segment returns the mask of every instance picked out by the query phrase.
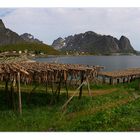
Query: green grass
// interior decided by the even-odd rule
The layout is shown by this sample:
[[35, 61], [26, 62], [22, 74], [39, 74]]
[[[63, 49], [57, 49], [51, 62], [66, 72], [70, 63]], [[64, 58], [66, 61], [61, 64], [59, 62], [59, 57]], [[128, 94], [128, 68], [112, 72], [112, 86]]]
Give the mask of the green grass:
[[97, 112], [96, 114], [87, 116], [82, 116], [82, 117], [77, 119], [75, 122], [76, 125], [72, 128], [72, 131], [139, 131], [140, 129], [140, 120], [139, 116], [140, 114], [139, 110], [140, 102], [140, 98], [132, 103], [128, 103], [127, 105], [122, 105], [122, 106], [111, 109], [105, 110], [106, 111]]
[[[140, 131], [140, 98], [135, 99], [132, 93], [140, 94], [139, 89], [139, 84], [140, 80], [137, 80], [129, 84], [121, 84], [112, 86], [110, 85], [92, 85], [92, 90], [103, 90], [115, 88], [116, 90], [108, 94], [99, 95], [91, 97], [87, 96], [83, 96], [79, 101], [78, 97], [74, 97], [67, 107], [66, 111], [63, 113], [60, 109], [67, 99], [65, 93], [60, 94], [60, 100], [54, 104], [50, 104], [50, 100], [53, 95], [49, 93], [45, 94], [45, 87], [39, 86], [33, 94], [30, 101], [30, 105], [28, 107], [27, 100], [28, 96], [31, 89], [31, 85], [27, 86], [22, 85], [22, 93], [23, 113], [21, 117], [15, 110], [15, 112], [8, 108], [6, 103], [6, 99], [2, 83], [1, 82], [0, 91], [0, 131]], [[118, 101], [122, 101], [128, 100], [129, 102], [123, 103]], [[129, 101], [129, 99], [133, 99]]]
[[56, 50], [51, 47], [51, 46], [44, 44], [30, 43], [20, 43], [16, 44], [12, 44], [3, 46], [0, 46], [0, 50], [1, 52], [8, 51], [18, 51], [22, 50], [20, 51], [28, 50], [29, 52], [32, 51], [36, 53], [42, 52], [46, 54], [52, 55], [56, 55], [61, 54]]

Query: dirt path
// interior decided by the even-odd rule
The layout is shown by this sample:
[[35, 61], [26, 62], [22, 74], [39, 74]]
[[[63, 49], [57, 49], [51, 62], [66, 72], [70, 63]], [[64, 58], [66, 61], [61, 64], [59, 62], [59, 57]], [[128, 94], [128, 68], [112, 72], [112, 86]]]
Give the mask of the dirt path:
[[[112, 88], [110, 89], [101, 89], [95, 90], [91, 90], [91, 94], [92, 96], [96, 96], [100, 95], [109, 94], [118, 90], [117, 88]], [[83, 90], [83, 96], [89, 96], [88, 91], [87, 90]], [[74, 91], [69, 91], [69, 94], [70, 96], [73, 95]], [[77, 92], [76, 96], [79, 96]]]
[[100, 95], [109, 94], [118, 90], [117, 88], [112, 88], [112, 89], [98, 90], [96, 90], [92, 92], [92, 96], [96, 96]]
[[121, 99], [117, 101], [110, 103], [111, 102], [107, 103], [106, 103], [98, 107], [95, 107], [90, 109], [84, 110], [78, 112], [74, 112], [69, 114], [66, 116], [68, 119], [72, 119], [78, 117], [76, 116], [80, 117], [78, 116], [84, 116], [94, 114], [100, 111], [106, 110], [112, 108], [116, 108], [114, 107], [120, 106], [124, 104], [126, 104], [130, 102], [135, 100], [135, 98], [133, 97], [128, 97], [130, 98]]

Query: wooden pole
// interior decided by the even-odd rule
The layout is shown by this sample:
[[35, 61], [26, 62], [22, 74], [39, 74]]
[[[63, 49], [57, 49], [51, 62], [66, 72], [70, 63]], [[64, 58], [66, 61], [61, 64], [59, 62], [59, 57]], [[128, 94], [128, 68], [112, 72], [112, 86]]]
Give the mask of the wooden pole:
[[[84, 79], [84, 73], [85, 72], [81, 71], [81, 85], [83, 83]], [[81, 86], [80, 89], [79, 95], [79, 99], [81, 99], [82, 94], [82, 90], [83, 86]]]
[[65, 86], [67, 99], [69, 98], [68, 89], [67, 85], [67, 81], [65, 79]]
[[125, 76], [123, 79], [123, 83], [125, 83]]
[[60, 71], [59, 78], [60, 82], [59, 80], [58, 90], [57, 101], [59, 101], [60, 92], [61, 88], [62, 77], [62, 73]]
[[10, 80], [6, 79], [5, 86], [6, 99], [8, 107], [10, 107], [10, 96], [8, 90], [8, 81]]
[[15, 99], [14, 86], [12, 82], [11, 87], [11, 105], [14, 111], [16, 110]]
[[51, 84], [52, 94], [54, 94], [54, 80], [52, 72], [51, 74]]
[[114, 78], [112, 77], [110, 77], [110, 85], [114, 85]]
[[135, 74], [133, 77], [133, 80], [135, 80], [136, 76], [135, 78]]
[[28, 98], [27, 99], [27, 103], [29, 107], [30, 103], [31, 97], [33, 93], [37, 88], [39, 85], [35, 83], [35, 87], [33, 87], [33, 88], [29, 94]]
[[89, 96], [91, 96], [90, 84], [89, 83], [88, 77], [86, 78], [88, 91]]
[[16, 101], [15, 97], [16, 99], [15, 94], [14, 88], [16, 83], [16, 78], [14, 74], [14, 78], [12, 82], [11, 81], [10, 94], [10, 100], [11, 98], [10, 104], [13, 110], [15, 111], [16, 109]]
[[130, 77], [128, 75], [127, 80], [127, 82], [130, 83]]
[[68, 93], [67, 80], [67, 73], [64, 69], [64, 81], [66, 92], [67, 100], [68, 98]]
[[48, 92], [48, 79], [46, 82], [46, 95]]
[[130, 82], [134, 81], [133, 80], [133, 76], [130, 77]]
[[[55, 95], [56, 93], [54, 91], [54, 75], [53, 74], [55, 73], [51, 73], [51, 84], [52, 94], [52, 98], [50, 102], [50, 104], [54, 104], [52, 103], [56, 102]], [[56, 90], [56, 92], [57, 92], [57, 91]]]
[[18, 96], [19, 108], [19, 112], [21, 116], [22, 114], [22, 108], [21, 95], [20, 82], [20, 72], [18, 72], [17, 75], [18, 89]]
[[118, 77], [117, 82], [118, 85], [120, 81], [120, 80]]
[[84, 81], [75, 91], [72, 96], [68, 99], [62, 107], [62, 111], [63, 110], [65, 109], [67, 105], [72, 99], [76, 94], [79, 89], [86, 83]]
[[105, 84], [106, 82], [106, 77], [104, 76], [102, 76], [102, 83]]

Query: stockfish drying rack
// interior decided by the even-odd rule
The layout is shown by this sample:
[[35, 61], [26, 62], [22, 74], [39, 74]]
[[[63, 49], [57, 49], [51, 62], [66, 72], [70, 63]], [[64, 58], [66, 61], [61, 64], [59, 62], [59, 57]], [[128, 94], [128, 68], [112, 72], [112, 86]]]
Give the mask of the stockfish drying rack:
[[[98, 74], [98, 72], [104, 67], [97, 66], [93, 66], [74, 64], [61, 64], [53, 63], [33, 62], [10, 62], [8, 63], [0, 63], [0, 81], [4, 82], [5, 84], [5, 91], [7, 99], [8, 104], [9, 104], [14, 108], [15, 105], [13, 96], [16, 94], [18, 95], [18, 104], [17, 108], [18, 108], [20, 114], [22, 114], [22, 109], [21, 88], [21, 83], [26, 84], [36, 83], [39, 84], [44, 84], [46, 87], [46, 91], [47, 93], [47, 89], [49, 83], [51, 86], [52, 95], [52, 99], [54, 99], [54, 94], [58, 101], [62, 84], [65, 86], [67, 97], [68, 99], [68, 86], [73, 84], [73, 83], [77, 84], [79, 92], [79, 98], [81, 98], [82, 94], [82, 90], [83, 84], [85, 81], [87, 82], [89, 94], [90, 94], [89, 80], [90, 81], [92, 81]], [[36, 86], [32, 89], [32, 93], [35, 90]], [[17, 87], [15, 92], [15, 87]], [[58, 84], [56, 86], [55, 82], [56, 83]], [[30, 100], [30, 95], [29, 98]]]

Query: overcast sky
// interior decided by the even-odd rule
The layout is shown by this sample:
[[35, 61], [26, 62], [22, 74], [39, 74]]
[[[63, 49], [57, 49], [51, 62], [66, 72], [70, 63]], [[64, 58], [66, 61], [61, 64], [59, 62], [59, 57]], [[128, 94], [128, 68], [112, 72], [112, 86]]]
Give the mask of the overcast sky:
[[133, 47], [137, 50], [140, 50], [140, 45], [139, 47], [140, 41], [140, 8], [32, 8], [6, 9], [2, 9], [1, 7], [0, 12], [0, 17], [3, 21], [4, 22], [6, 27], [20, 34], [27, 32], [32, 34], [37, 38], [48, 44], [50, 44], [56, 39], [59, 37], [65, 37], [71, 35], [88, 31], [93, 31], [97, 33], [102, 34], [111, 35], [117, 37], [118, 39], [123, 35], [129, 38]]

